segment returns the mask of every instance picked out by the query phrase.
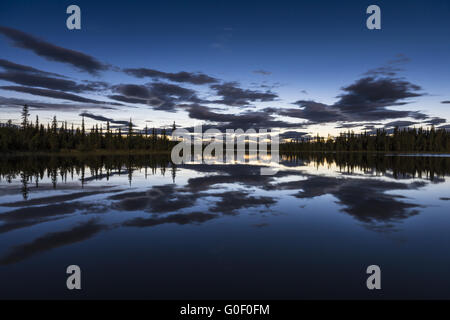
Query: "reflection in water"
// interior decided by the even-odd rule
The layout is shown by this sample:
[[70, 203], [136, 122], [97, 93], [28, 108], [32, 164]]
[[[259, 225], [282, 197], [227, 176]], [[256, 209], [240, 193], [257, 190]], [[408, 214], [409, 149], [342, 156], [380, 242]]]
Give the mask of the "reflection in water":
[[110, 234], [114, 230], [143, 230], [150, 227], [204, 225], [216, 221], [226, 221], [238, 225], [243, 221], [255, 229], [270, 230], [271, 224], [261, 218], [272, 216], [301, 216], [303, 212], [311, 212], [311, 222], [323, 211], [330, 212], [332, 220], [344, 212], [361, 229], [382, 234], [399, 232], [402, 222], [419, 215], [433, 202], [448, 207], [449, 194], [436, 194], [436, 198], [427, 202], [419, 194], [431, 199], [434, 186], [442, 185], [448, 190], [450, 170], [450, 157], [405, 157], [355, 153], [339, 154], [283, 154], [278, 173], [272, 176], [262, 176], [257, 165], [186, 164], [176, 167], [166, 155], [71, 157], [0, 157], [0, 235], [8, 244], [0, 253], [0, 264], [4, 266], [19, 263], [44, 252], [53, 252], [58, 248], [94, 240], [98, 234]]
[[0, 264], [8, 264], [17, 262], [27, 258], [37, 253], [59, 247], [78, 242], [83, 241], [90, 238], [94, 235], [107, 228], [105, 225], [98, 224], [95, 220], [91, 219], [91, 220], [76, 226], [68, 230], [60, 232], [51, 232], [37, 238], [31, 242], [16, 246], [14, 248], [11, 252], [0, 260]]

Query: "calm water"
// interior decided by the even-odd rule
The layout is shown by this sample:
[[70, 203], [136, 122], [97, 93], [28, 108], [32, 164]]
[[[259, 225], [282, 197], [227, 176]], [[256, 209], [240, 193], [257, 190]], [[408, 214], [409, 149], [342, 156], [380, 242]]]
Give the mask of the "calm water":
[[[0, 158], [0, 298], [229, 298], [276, 299], [335, 298], [450, 298], [450, 157], [410, 157], [354, 154], [316, 155], [284, 156], [278, 173], [273, 176], [260, 176], [258, 165], [187, 165], [175, 167], [164, 156], [117, 156], [87, 158], [55, 157]], [[82, 272], [82, 291], [75, 292], [66, 290], [66, 267], [72, 264], [80, 265]], [[366, 289], [366, 267], [373, 264], [380, 265], [382, 273], [382, 290], [375, 292]]]

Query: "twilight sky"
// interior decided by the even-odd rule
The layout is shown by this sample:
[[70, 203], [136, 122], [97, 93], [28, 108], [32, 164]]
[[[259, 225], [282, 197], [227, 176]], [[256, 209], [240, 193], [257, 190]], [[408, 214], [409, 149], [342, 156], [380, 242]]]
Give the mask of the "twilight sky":
[[[38, 114], [42, 123], [54, 117], [79, 125], [83, 113], [88, 124], [103, 123], [109, 119], [112, 126], [122, 126], [131, 118], [138, 127], [170, 127], [174, 120], [180, 126], [189, 127], [201, 123], [222, 129], [267, 129], [278, 128], [292, 136], [305, 133], [327, 135], [349, 129], [359, 130], [398, 126], [423, 126], [450, 127], [450, 4], [448, 0], [424, 1], [233, 1], [153, 1], [43, 1], [5, 0], [0, 3], [0, 123], [10, 119], [19, 123], [21, 105], [28, 103], [31, 107], [32, 120]], [[82, 30], [67, 30], [66, 25], [66, 7], [73, 3], [81, 7]], [[366, 9], [371, 3], [381, 7], [382, 30], [366, 29]]]

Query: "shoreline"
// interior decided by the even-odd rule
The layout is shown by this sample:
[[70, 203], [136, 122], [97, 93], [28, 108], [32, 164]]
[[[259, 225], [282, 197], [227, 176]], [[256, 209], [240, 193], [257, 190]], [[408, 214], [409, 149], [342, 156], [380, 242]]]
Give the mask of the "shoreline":
[[119, 150], [115, 151], [109, 150], [80, 151], [76, 150], [66, 150], [64, 151], [52, 152], [48, 152], [44, 151], [38, 152], [24, 151], [4, 153], [0, 155], [0, 157], [28, 156], [102, 156], [125, 155], [169, 155], [172, 151], [160, 151], [138, 150]]
[[[170, 155], [172, 151], [156, 150], [93, 150], [89, 151], [69, 150], [63, 150], [58, 152], [40, 151], [42, 152], [23, 151], [2, 153], [0, 157], [30, 156], [93, 156], [138, 155]], [[403, 155], [407, 156], [446, 155], [450, 156], [450, 153], [444, 152], [425, 152], [403, 151], [337, 151], [317, 150], [315, 151], [280, 151], [279, 155], [288, 154], [305, 154], [322, 153], [345, 154], [376, 154], [390, 156], [401, 156]]]

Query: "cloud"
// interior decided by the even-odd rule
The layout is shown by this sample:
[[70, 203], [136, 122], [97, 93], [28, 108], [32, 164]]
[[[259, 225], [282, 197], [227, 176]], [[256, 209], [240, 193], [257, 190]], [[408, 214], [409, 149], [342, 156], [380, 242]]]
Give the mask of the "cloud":
[[277, 120], [265, 110], [261, 111], [250, 111], [238, 114], [220, 113], [212, 111], [212, 109], [206, 106], [197, 104], [192, 104], [188, 105], [182, 105], [186, 110], [190, 118], [193, 119], [204, 120], [210, 123], [213, 122], [217, 122], [220, 124], [210, 126], [220, 130], [231, 129], [241, 129], [246, 130], [253, 127], [256, 130], [261, 129], [284, 128], [298, 128], [302, 127], [302, 124], [288, 122]]
[[22, 108], [26, 104], [30, 107], [36, 109], [42, 110], [63, 111], [76, 111], [88, 109], [99, 109], [114, 110], [117, 108], [109, 103], [95, 104], [90, 103], [78, 104], [50, 103], [35, 101], [26, 99], [8, 98], [0, 96], [0, 106], [5, 107]]
[[399, 120], [400, 121], [395, 121], [387, 123], [386, 123], [384, 127], [387, 128], [392, 128], [397, 127], [401, 128], [408, 127], [412, 125], [420, 124], [420, 122], [409, 121]]
[[[103, 186], [101, 190], [93, 191], [84, 191], [46, 197], [35, 198], [21, 201], [9, 202], [5, 203], [1, 203], [1, 206], [8, 207], [16, 207], [42, 205], [46, 205], [50, 204], [57, 203], [79, 199], [85, 197], [107, 193], [112, 191], [108, 190], [104, 190]], [[22, 212], [14, 212], [13, 216], [23, 218], [27, 215]], [[44, 208], [44, 211], [49, 212], [48, 207], [36, 207], [37, 210]], [[61, 209], [66, 210], [68, 206], [64, 205]], [[26, 210], [33, 210], [35, 209], [29, 208], [23, 208]], [[5, 216], [1, 217], [0, 216], [0, 220], [4, 218]]]
[[289, 117], [305, 119], [316, 123], [333, 122], [338, 121], [342, 121], [346, 120], [345, 116], [340, 112], [340, 110], [332, 106], [310, 100], [300, 100], [295, 102], [301, 109], [297, 108], [267, 109], [267, 111], [275, 112], [280, 115]]
[[78, 193], [73, 195], [69, 194], [60, 196], [40, 198], [32, 199], [28, 201], [21, 201], [1, 204], [5, 206], [14, 207], [24, 206], [25, 207], [3, 213], [0, 218], [3, 223], [0, 228], [0, 233], [3, 233], [29, 226], [62, 219], [75, 212], [80, 211], [85, 213], [104, 212], [106, 207], [94, 203], [84, 202], [59, 202], [62, 201], [73, 200], [92, 195], [110, 192], [109, 191], [90, 192]]
[[202, 194], [202, 191], [209, 191], [216, 188], [220, 185], [227, 184], [243, 185], [247, 187], [258, 187], [269, 184], [269, 182], [273, 180], [273, 176], [264, 176], [260, 175], [260, 167], [256, 166], [241, 165], [237, 164], [233, 165], [208, 165], [205, 164], [201, 165], [183, 165], [183, 167], [203, 173], [208, 173], [208, 175], [200, 177], [190, 178], [187, 185], [179, 190], [181, 192], [189, 192], [193, 194]]
[[12, 86], [0, 86], [0, 89], [12, 91], [25, 93], [34, 95], [48, 97], [57, 99], [61, 99], [68, 100], [76, 102], [89, 103], [107, 104], [116, 105], [123, 105], [118, 103], [108, 103], [108, 102], [91, 99], [86, 98], [81, 96], [60, 91], [51, 90], [47, 89], [35, 88], [28, 87]]
[[396, 76], [398, 72], [403, 71], [403, 69], [396, 67], [395, 67], [388, 65], [389, 66], [384, 66], [372, 69], [371, 69], [365, 73], [364, 74], [364, 75], [369, 76], [383, 76], [392, 77]]
[[417, 208], [421, 208], [420, 204], [406, 202], [403, 196], [391, 193], [395, 190], [418, 190], [424, 186], [425, 182], [419, 182], [408, 184], [390, 181], [381, 181], [377, 179], [350, 179], [346, 177], [341, 178], [310, 175], [306, 174], [307, 179], [303, 180], [290, 181], [266, 186], [266, 190], [293, 190], [297, 191], [294, 196], [300, 199], [309, 199], [329, 194], [337, 198], [337, 204], [342, 206], [341, 211], [346, 213], [365, 224], [366, 227], [375, 230], [385, 231], [392, 227], [391, 223], [403, 220], [418, 214]]
[[190, 224], [195, 223], [201, 223], [217, 218], [218, 216], [217, 214], [213, 214], [198, 212], [191, 212], [193, 213], [179, 214], [172, 214], [165, 217], [159, 218], [137, 218], [127, 221], [123, 223], [124, 226], [133, 227], [147, 227], [159, 225], [167, 223], [174, 223], [182, 225]]
[[[210, 210], [211, 212], [225, 214], [236, 214], [238, 210], [263, 205], [267, 207], [277, 202], [271, 197], [264, 196], [258, 197], [250, 196], [248, 192], [235, 191], [215, 193], [207, 193], [203, 191], [212, 191], [215, 185], [227, 183], [238, 183], [251, 184], [258, 187], [264, 181], [268, 181], [272, 177], [262, 176], [254, 172], [254, 168], [250, 168], [236, 165], [237, 166], [216, 166], [212, 169], [208, 166], [204, 167], [200, 166], [206, 170], [214, 170], [219, 175], [214, 175], [189, 179], [188, 183], [185, 187], [178, 188], [174, 185], [169, 185], [155, 186], [146, 191], [140, 192], [128, 192], [112, 195], [108, 199], [114, 201], [113, 207], [119, 210], [130, 211], [144, 211], [150, 213], [159, 215], [164, 213], [175, 212], [189, 208], [194, 207], [198, 199], [211, 197], [219, 199]], [[191, 214], [181, 216], [177, 214], [160, 219], [142, 219], [140, 218], [132, 220], [131, 224], [127, 222], [127, 225], [144, 226], [180, 221], [184, 223], [193, 222]], [[195, 214], [195, 218], [200, 219], [214, 217], [217, 215], [208, 216]], [[199, 170], [199, 166], [194, 166], [193, 170]], [[197, 223], [202, 221], [195, 220]]]
[[54, 73], [43, 71], [32, 67], [19, 64], [7, 60], [1, 59], [0, 60], [0, 67], [7, 71], [15, 72], [19, 72], [32, 73], [51, 76], [61, 77], [65, 78], [66, 77], [55, 73]]
[[367, 122], [361, 123], [350, 122], [346, 123], [340, 123], [335, 127], [337, 128], [346, 129], [358, 127], [362, 127], [363, 126], [367, 128], [368, 127], [374, 128], [374, 127], [379, 125], [383, 125], [383, 123], [379, 122]]
[[450, 100], [445, 100], [447, 101], [441, 101], [442, 104], [450, 104]]
[[403, 54], [397, 54], [394, 59], [388, 61], [388, 64], [392, 65], [393, 64], [401, 64], [410, 62], [411, 60], [410, 58]]
[[122, 85], [118, 85], [113, 88], [115, 91], [120, 93], [127, 97], [137, 98], [142, 99], [149, 99], [151, 96], [149, 89], [145, 86], [144, 85], [128, 84], [120, 84]]
[[0, 264], [5, 265], [15, 263], [23, 260], [39, 253], [74, 243], [84, 241], [108, 228], [104, 225], [99, 224], [94, 220], [92, 219], [68, 230], [48, 233], [43, 236], [36, 239], [31, 242], [14, 247], [7, 255], [0, 259]]
[[36, 54], [48, 60], [69, 64], [82, 71], [95, 75], [100, 71], [108, 70], [110, 68], [93, 57], [78, 51], [64, 48], [50, 43], [18, 30], [0, 25], [0, 33], [9, 38], [15, 46], [33, 51]]
[[162, 110], [172, 112], [176, 111], [177, 104], [185, 102], [194, 102], [196, 103], [204, 101], [202, 99], [198, 98], [196, 92], [193, 90], [172, 84], [159, 82], [153, 82], [145, 85], [127, 84], [121, 84], [113, 87], [114, 91], [121, 94], [118, 96], [109, 96], [113, 99], [120, 99], [123, 101], [133, 103], [132, 101], [139, 103], [145, 103], [151, 106], [156, 110]]
[[287, 139], [299, 139], [309, 134], [308, 132], [289, 131], [288, 131], [287, 131], [280, 134], [280, 138]]
[[176, 192], [175, 185], [164, 185], [160, 186], [155, 186], [147, 191], [141, 192], [133, 192], [118, 194], [108, 198], [112, 200], [121, 200], [113, 205], [119, 210], [130, 211], [144, 210], [153, 213], [164, 213], [176, 211], [193, 206], [198, 198], [202, 196], [202, 194], [183, 194]]
[[306, 119], [318, 123], [322, 123], [344, 121], [349, 122], [376, 121], [399, 118], [410, 117], [417, 119], [427, 119], [428, 116], [418, 111], [404, 111], [388, 109], [387, 107], [394, 106], [401, 106], [407, 104], [407, 99], [422, 96], [421, 87], [399, 78], [369, 76], [360, 79], [348, 86], [343, 88], [344, 93], [338, 96], [339, 99], [335, 104], [329, 105], [310, 100], [300, 100], [294, 103], [301, 108], [278, 109], [278, 114], [291, 117]]
[[146, 104], [148, 103], [147, 101], [149, 100], [144, 99], [134, 98], [121, 95], [110, 95], [107, 97], [113, 100], [129, 103], [136, 104]]
[[185, 83], [189, 83], [198, 85], [216, 83], [219, 81], [215, 78], [211, 77], [202, 73], [181, 72], [173, 73], [162, 72], [157, 70], [144, 68], [130, 68], [122, 70], [128, 74], [140, 78], [148, 77], [153, 78], [166, 79], [174, 82]]
[[438, 117], [434, 117], [430, 119], [428, 119], [422, 122], [430, 125], [439, 125], [447, 122], [447, 120], [443, 118]]
[[394, 59], [389, 60], [386, 65], [377, 68], [371, 69], [365, 73], [364, 74], [364, 75], [369, 76], [379, 76], [394, 77], [398, 74], [397, 73], [404, 70], [403, 68], [397, 66], [410, 62], [409, 58], [403, 54], [397, 54]]
[[365, 77], [346, 87], [342, 88], [345, 93], [339, 96], [340, 100], [336, 103], [338, 107], [345, 112], [361, 111], [370, 112], [384, 111], [383, 107], [390, 106], [397, 106], [407, 104], [403, 100], [405, 99], [422, 96], [424, 94], [417, 92], [421, 90], [421, 87], [404, 80], [396, 78], [385, 78]]
[[267, 76], [272, 74], [272, 72], [267, 71], [260, 69], [258, 70], [254, 70], [253, 73], [262, 75]]
[[107, 84], [103, 82], [93, 81], [85, 81], [82, 83], [78, 83], [72, 80], [58, 78], [45, 76], [45, 75], [29, 73], [17, 72], [0, 72], [0, 79], [3, 80], [26, 86], [46, 88], [48, 89], [64, 91], [74, 92], [78, 93], [88, 91], [95, 91], [103, 88]]
[[[82, 112], [84, 113], [80, 113], [79, 116], [83, 116], [91, 119], [99, 121], [108, 122], [108, 121], [112, 124], [116, 124], [124, 126], [128, 126], [129, 125], [129, 121], [114, 120], [115, 119], [105, 117], [100, 115], [95, 115], [91, 113], [87, 112]], [[134, 123], [133, 126], [135, 126]]]
[[89, 207], [79, 202], [74, 202], [68, 203], [62, 202], [64, 203], [51, 204], [43, 206], [35, 206], [25, 207], [4, 213], [1, 215], [0, 220], [7, 222], [12, 222], [26, 220], [38, 220], [44, 218], [55, 216], [59, 216], [73, 213], [77, 210], [81, 210]]
[[274, 199], [274, 198], [266, 196], [258, 196], [260, 197], [249, 196], [249, 193], [242, 191], [230, 191], [219, 194], [210, 195], [216, 197], [216, 196], [220, 197], [220, 201], [215, 202], [215, 206], [211, 208], [211, 212], [219, 212], [225, 214], [236, 214], [238, 210], [254, 207], [263, 206], [267, 208], [277, 202]]
[[261, 102], [274, 101], [278, 96], [274, 93], [270, 91], [263, 92], [240, 88], [236, 82], [225, 82], [227, 83], [211, 85], [210, 88], [215, 90], [218, 96], [219, 96], [223, 99], [213, 101], [211, 102], [224, 104], [230, 106], [245, 106], [250, 104], [250, 102], [260, 101]]

